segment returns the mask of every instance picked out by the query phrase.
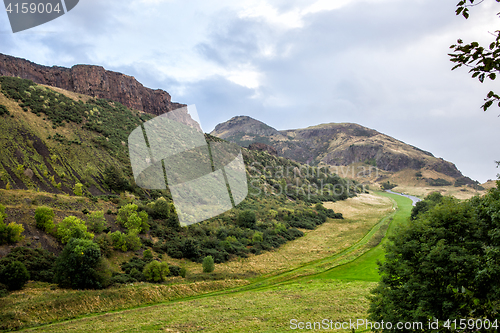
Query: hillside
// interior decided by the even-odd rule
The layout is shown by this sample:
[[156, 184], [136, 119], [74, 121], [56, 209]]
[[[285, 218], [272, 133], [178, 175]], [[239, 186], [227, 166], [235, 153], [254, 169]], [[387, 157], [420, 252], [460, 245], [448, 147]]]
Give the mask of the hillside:
[[[469, 178], [463, 176], [453, 163], [434, 157], [432, 153], [423, 150], [376, 131], [357, 124], [347, 123], [337, 123], [323, 124], [302, 129], [288, 130], [279, 131], [259, 121], [246, 116], [235, 117], [224, 123], [217, 125], [211, 135], [236, 143], [244, 147], [256, 142], [269, 145], [276, 149], [279, 155], [303, 163], [314, 165], [327, 165], [332, 167], [351, 166], [353, 170], [372, 167], [377, 167], [381, 173], [377, 173], [377, 177], [370, 181], [380, 181], [389, 176], [409, 169], [422, 172], [428, 174], [430, 182], [440, 178], [453, 183], [459, 181], [459, 185], [476, 184]], [[414, 180], [425, 178], [425, 176], [414, 177]], [[345, 172], [348, 177], [353, 172]]]

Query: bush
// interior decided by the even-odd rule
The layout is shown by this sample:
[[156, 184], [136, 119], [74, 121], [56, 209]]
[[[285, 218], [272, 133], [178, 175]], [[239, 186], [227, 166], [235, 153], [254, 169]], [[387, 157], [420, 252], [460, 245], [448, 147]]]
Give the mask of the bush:
[[214, 271], [215, 267], [214, 260], [212, 256], [208, 256], [203, 259], [202, 268], [203, 266], [203, 272], [208, 273], [210, 273]]
[[396, 184], [392, 184], [388, 181], [386, 182], [381, 184], [382, 189], [385, 190], [391, 190], [393, 188], [399, 186]]
[[0, 271], [6, 266], [14, 261], [18, 261], [23, 263], [27, 269], [30, 275], [30, 279], [36, 281], [49, 282], [53, 281], [56, 256], [52, 253], [44, 249], [33, 249], [25, 247], [16, 247], [8, 254], [4, 258], [0, 259]]
[[5, 212], [6, 207], [0, 204], [0, 245], [6, 243], [10, 243], [10, 244], [18, 242], [24, 239], [24, 236], [21, 236], [22, 232], [24, 232], [24, 227], [20, 224], [12, 222], [7, 225], [4, 222], [4, 218], [6, 217]]
[[138, 233], [149, 230], [149, 226], [148, 221], [149, 217], [145, 211], [137, 212], [138, 206], [134, 204], [127, 204], [119, 209], [116, 221], [118, 223], [122, 226], [127, 228], [129, 230], [137, 230]]
[[110, 257], [112, 253], [113, 245], [113, 241], [110, 234], [102, 234], [98, 236], [97, 236], [95, 240], [95, 242], [99, 245], [101, 252], [101, 254], [107, 257]]
[[29, 279], [30, 275], [28, 271], [23, 263], [19, 261], [13, 261], [4, 267], [0, 272], [0, 281], [7, 286], [9, 290], [18, 290], [22, 288]]
[[149, 261], [153, 260], [153, 255], [151, 250], [150, 249], [146, 249], [143, 253], [143, 260], [147, 262], [149, 262]]
[[169, 269], [168, 264], [164, 262], [160, 263], [157, 261], [153, 261], [149, 263], [144, 267], [143, 274], [146, 280], [152, 282], [160, 282], [165, 280], [166, 278], [170, 273]]
[[181, 268], [178, 266], [173, 265], [169, 265], [170, 276], [180, 276], [181, 274]]
[[183, 266], [180, 270], [180, 276], [183, 278], [185, 278], [187, 273], [187, 269], [184, 267]]
[[10, 113], [7, 108], [3, 105], [0, 105], [0, 116], [5, 115], [3, 114], [10, 115]]
[[105, 218], [104, 217], [104, 213], [101, 211], [95, 211], [97, 212], [92, 212], [87, 218], [87, 223], [90, 229], [91, 230], [96, 233], [100, 233], [104, 231], [106, 227], [107, 223]]
[[53, 220], [54, 216], [55, 216], [52, 208], [41, 206], [43, 207], [38, 207], [35, 211], [35, 216], [36, 224], [37, 228], [38, 228], [46, 232], [50, 232], [55, 228]]
[[170, 206], [168, 202], [162, 197], [160, 197], [154, 202], [153, 209], [153, 215], [152, 217], [156, 219], [167, 219], [169, 216], [170, 210]]
[[104, 173], [104, 182], [110, 190], [115, 190], [113, 191], [120, 192], [130, 190], [131, 187], [129, 182], [124, 176], [121, 170], [114, 165], [110, 165], [105, 168]]
[[83, 221], [74, 216], [67, 216], [62, 222], [58, 224], [57, 229], [56, 235], [59, 240], [65, 245], [71, 238], [88, 239], [93, 239], [94, 234], [87, 232], [87, 227]]
[[238, 216], [237, 221], [238, 225], [245, 228], [249, 228], [251, 229], [255, 227], [256, 223], [256, 215], [254, 211], [250, 210], [245, 210], [241, 212], [240, 212]]
[[143, 271], [145, 266], [146, 266], [146, 262], [138, 257], [134, 256], [127, 262], [123, 262], [121, 265], [121, 269], [127, 274], [131, 274], [134, 269], [140, 272], [142, 272]]
[[437, 178], [439, 179], [426, 179], [427, 183], [431, 186], [448, 186], [452, 185], [452, 183], [441, 178]]
[[127, 247], [125, 235], [119, 231], [114, 231], [116, 232], [111, 233], [111, 238], [113, 246], [116, 249], [122, 250], [123, 252], [127, 251]]
[[73, 189], [73, 193], [77, 196], [83, 196], [83, 184], [79, 183], [75, 184], [75, 185]]
[[68, 243], [63, 250], [56, 263], [55, 281], [62, 287], [69, 287], [75, 289], [89, 289], [101, 288], [101, 283], [102, 277], [98, 274], [97, 269], [101, 259], [101, 254], [99, 246], [90, 240], [73, 238]]

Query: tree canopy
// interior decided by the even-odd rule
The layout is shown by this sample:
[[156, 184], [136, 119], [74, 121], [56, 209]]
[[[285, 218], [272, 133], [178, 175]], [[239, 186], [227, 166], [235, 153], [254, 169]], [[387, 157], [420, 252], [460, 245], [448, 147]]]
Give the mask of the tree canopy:
[[[464, 43], [462, 39], [458, 39], [456, 44], [449, 46], [455, 52], [450, 54], [450, 60], [456, 64], [451, 70], [464, 66], [471, 68], [468, 72], [472, 73], [472, 78], [476, 78], [482, 83], [487, 78], [491, 80], [495, 80], [498, 72], [500, 71], [500, 31], [498, 30], [491, 34], [494, 38], [488, 46], [482, 46], [477, 42]], [[457, 4], [456, 15], [462, 15], [465, 19], [469, 19], [469, 8], [480, 4], [485, 0], [462, 0]], [[485, 111], [497, 101], [500, 108], [500, 96], [491, 90], [487, 95], [485, 102], [481, 107]], [[496, 2], [500, 2], [500, 0], [495, 0]]]
[[[476, 197], [462, 202], [450, 197], [443, 197], [433, 208], [419, 213], [414, 220], [410, 220], [408, 225], [398, 230], [386, 247], [385, 261], [380, 266], [381, 280], [373, 292], [370, 309], [370, 320], [399, 322], [401, 321], [426, 323], [434, 318], [443, 323], [447, 320], [477, 318], [493, 320], [500, 319], [498, 308], [500, 304], [500, 217], [500, 187], [491, 190], [484, 197]], [[446, 328], [441, 328], [439, 332], [446, 332]]]

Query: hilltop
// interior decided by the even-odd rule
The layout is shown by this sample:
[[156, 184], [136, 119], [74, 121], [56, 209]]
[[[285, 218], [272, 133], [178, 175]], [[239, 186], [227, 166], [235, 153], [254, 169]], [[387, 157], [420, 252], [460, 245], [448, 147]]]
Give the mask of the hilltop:
[[462, 174], [453, 163], [436, 157], [431, 153], [408, 144], [372, 129], [354, 123], [332, 123], [313, 126], [302, 129], [283, 130], [279, 131], [269, 125], [247, 116], [238, 116], [216, 126], [211, 135], [236, 143], [246, 148], [253, 143], [260, 143], [268, 145], [275, 149], [278, 155], [311, 165], [328, 166], [338, 170], [341, 176], [343, 171], [347, 177], [353, 176], [353, 171], [357, 174], [359, 170], [376, 167], [378, 171], [369, 175], [363, 175], [367, 181], [378, 183], [392, 179], [408, 184], [424, 186], [429, 185], [477, 185], [474, 181]]

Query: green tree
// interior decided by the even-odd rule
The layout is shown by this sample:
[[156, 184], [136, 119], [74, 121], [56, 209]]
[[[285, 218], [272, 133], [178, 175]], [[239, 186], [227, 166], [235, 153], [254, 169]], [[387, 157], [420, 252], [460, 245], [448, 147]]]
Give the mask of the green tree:
[[0, 245], [6, 243], [15, 243], [20, 241], [24, 239], [24, 236], [21, 236], [22, 232], [24, 232], [24, 227], [20, 224], [12, 222], [7, 225], [5, 224], [4, 220], [6, 216], [5, 211], [6, 207], [0, 204]]
[[166, 199], [162, 197], [160, 197], [154, 202], [153, 209], [153, 218], [158, 219], [166, 219], [169, 217], [170, 211], [170, 206]]
[[10, 290], [18, 290], [22, 288], [29, 279], [30, 275], [28, 271], [23, 263], [19, 261], [13, 261], [4, 267], [0, 272], [0, 281], [6, 285]]
[[111, 237], [113, 245], [114, 248], [117, 249], [122, 250], [124, 253], [128, 249], [125, 235], [119, 231], [114, 231], [116, 232], [111, 233]]
[[35, 219], [37, 228], [38, 228], [45, 231], [46, 232], [50, 232], [55, 228], [53, 220], [55, 215], [52, 208], [46, 207], [40, 206], [42, 207], [38, 207], [35, 211]]
[[249, 228], [254, 228], [256, 224], [256, 215], [254, 211], [250, 210], [244, 210], [238, 214], [237, 221], [238, 225], [242, 227]]
[[215, 267], [214, 260], [212, 256], [208, 256], [203, 259], [202, 268], [203, 266], [203, 272], [208, 273], [210, 273], [214, 271]]
[[116, 221], [118, 223], [122, 226], [128, 229], [133, 229], [138, 231], [138, 233], [148, 231], [150, 226], [149, 226], [148, 221], [149, 217], [145, 211], [137, 212], [138, 206], [134, 204], [128, 204], [123, 206], [119, 209]]
[[129, 181], [125, 177], [120, 169], [113, 165], [110, 165], [105, 168], [104, 173], [104, 183], [112, 190], [119, 192], [129, 190], [131, 186]]
[[[405, 227], [399, 229], [386, 246], [385, 261], [380, 264], [381, 281], [373, 291], [369, 313], [372, 321], [426, 322], [433, 317], [443, 321], [465, 318], [480, 318], [494, 320], [499, 318], [500, 292], [500, 221], [497, 214], [500, 210], [500, 188], [495, 188], [483, 197], [475, 197], [467, 201], [461, 202], [453, 198], [445, 197], [436, 206], [425, 213], [419, 215]], [[446, 328], [441, 328], [439, 332], [446, 332]]]
[[79, 183], [75, 184], [75, 185], [73, 189], [73, 193], [77, 196], [83, 196], [83, 184]]
[[69, 241], [56, 261], [55, 280], [61, 287], [69, 287], [75, 289], [92, 289], [101, 288], [101, 278], [97, 270], [98, 265], [101, 259], [101, 255], [99, 246], [90, 240], [73, 238]]
[[[464, 66], [470, 68], [469, 73], [472, 73], [472, 78], [476, 78], [482, 83], [487, 77], [491, 80], [495, 80], [498, 72], [500, 71], [500, 32], [498, 29], [494, 34], [494, 38], [487, 47], [481, 46], [478, 42], [464, 43], [462, 39], [458, 39], [456, 44], [449, 46], [455, 52], [450, 54], [450, 60], [456, 64], [451, 70]], [[469, 8], [479, 4], [484, 1], [470, 0], [462, 0], [457, 3], [456, 15], [461, 15], [467, 20], [469, 16]], [[498, 102], [500, 108], [500, 96], [491, 90], [487, 95], [484, 103], [481, 107], [485, 111], [494, 103]], [[495, 1], [500, 3], [500, 0]], [[498, 12], [496, 10], [494, 14]]]
[[65, 244], [72, 238], [89, 239], [93, 239], [94, 234], [87, 232], [87, 227], [85, 224], [85, 222], [74, 216], [67, 216], [62, 222], [58, 224], [56, 234], [57, 238], [64, 244]]
[[146, 249], [143, 253], [143, 259], [145, 262], [149, 262], [153, 260], [153, 255], [151, 249]]
[[91, 231], [95, 232], [96, 233], [100, 233], [105, 229], [107, 224], [106, 220], [102, 211], [97, 211], [89, 214], [87, 218], [87, 223]]
[[153, 282], [161, 282], [165, 280], [166, 278], [170, 273], [169, 269], [168, 264], [164, 262], [160, 262], [153, 260], [144, 267], [143, 274], [146, 280]]

